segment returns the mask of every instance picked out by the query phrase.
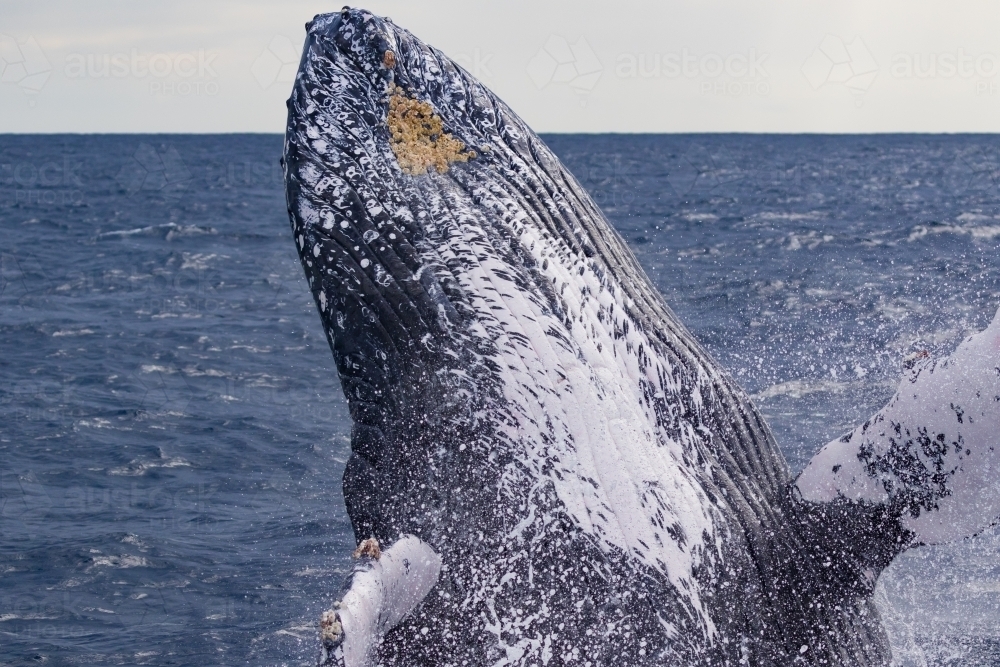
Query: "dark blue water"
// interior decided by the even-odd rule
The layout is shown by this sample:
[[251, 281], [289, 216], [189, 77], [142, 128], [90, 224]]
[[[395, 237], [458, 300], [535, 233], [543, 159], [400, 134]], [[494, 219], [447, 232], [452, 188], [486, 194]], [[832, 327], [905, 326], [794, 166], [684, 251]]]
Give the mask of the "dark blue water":
[[[312, 663], [316, 655], [315, 621], [339, 586], [354, 546], [338, 483], [348, 452], [349, 419], [329, 352], [290, 239], [278, 166], [280, 136], [0, 136], [0, 664], [259, 665]], [[793, 469], [799, 470], [819, 446], [876, 410], [892, 394], [903, 355], [920, 348], [946, 352], [966, 333], [984, 326], [1000, 303], [1000, 138], [985, 136], [550, 136], [547, 140], [603, 207], [680, 317], [759, 401]], [[1000, 536], [993, 531], [959, 545], [915, 550], [901, 557], [880, 579], [879, 598], [901, 663], [937, 665], [996, 664], [1000, 657]]]

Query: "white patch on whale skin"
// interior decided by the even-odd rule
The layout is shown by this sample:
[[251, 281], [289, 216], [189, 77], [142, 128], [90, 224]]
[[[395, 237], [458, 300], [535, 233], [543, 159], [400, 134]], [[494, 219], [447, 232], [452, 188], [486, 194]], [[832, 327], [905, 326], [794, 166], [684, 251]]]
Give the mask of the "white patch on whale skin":
[[648, 398], [657, 395], [669, 405], [681, 406], [680, 392], [687, 391], [696, 404], [704, 403], [699, 388], [711, 382], [708, 372], [700, 368], [694, 385], [677, 381], [672, 368], [656, 355], [650, 341], [622, 307], [623, 291], [605, 266], [574, 252], [564, 240], [547, 235], [512, 201], [501, 202], [514, 215], [506, 223], [523, 249], [531, 253], [542, 276], [560, 296], [564, 318], [550, 311], [549, 305], [537, 292], [520, 288], [509, 278], [516, 270], [500, 255], [493, 226], [463, 197], [446, 197], [428, 189], [423, 193], [432, 209], [428, 227], [440, 225], [444, 241], [434, 249], [436, 260], [454, 266], [457, 259], [464, 269], [455, 275], [478, 314], [473, 332], [494, 342], [499, 352], [496, 362], [503, 385], [505, 408], [513, 423], [498, 419], [497, 428], [521, 448], [521, 463], [536, 479], [549, 481], [573, 521], [607, 550], [620, 550], [667, 577], [701, 620], [705, 637], [715, 636], [715, 627], [704, 604], [693, 573], [707, 551], [714, 550], [721, 520], [702, 490], [684, 447], [707, 438], [682, 420], [676, 420], [686, 444], [667, 437]]
[[[812, 459], [795, 483], [804, 499], [825, 503], [840, 496], [884, 503], [897, 493], [931, 493], [930, 502], [937, 507], [923, 508], [916, 517], [906, 513], [901, 521], [922, 543], [940, 543], [975, 534], [1000, 518], [1000, 311], [987, 329], [966, 339], [947, 359], [918, 363], [901, 382], [896, 394], [882, 410], [847, 436], [829, 443]], [[925, 478], [936, 474], [942, 486], [930, 485]], [[872, 471], [870, 461], [886, 461]]]

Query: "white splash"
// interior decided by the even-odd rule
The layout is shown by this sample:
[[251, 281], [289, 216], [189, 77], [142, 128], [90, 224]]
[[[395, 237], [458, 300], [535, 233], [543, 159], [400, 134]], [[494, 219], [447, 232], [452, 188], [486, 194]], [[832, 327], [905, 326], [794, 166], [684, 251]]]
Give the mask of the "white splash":
[[825, 446], [810, 462], [796, 483], [805, 500], [827, 502], [839, 496], [883, 503], [901, 493], [929, 494], [934, 507], [920, 511], [919, 516], [905, 515], [902, 522], [922, 543], [941, 543], [975, 534], [1000, 518], [1000, 332], [1000, 311], [986, 330], [965, 340], [950, 357], [942, 360], [917, 360], [888, 405], [852, 433]]

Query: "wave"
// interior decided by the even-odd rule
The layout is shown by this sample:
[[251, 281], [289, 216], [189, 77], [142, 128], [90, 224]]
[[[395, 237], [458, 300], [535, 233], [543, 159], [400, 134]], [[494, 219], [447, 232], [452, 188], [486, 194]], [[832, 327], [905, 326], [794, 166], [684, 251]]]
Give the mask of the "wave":
[[764, 220], [798, 221], [807, 220], [814, 220], [827, 216], [823, 213], [818, 211], [813, 211], [805, 213], [792, 213], [765, 211], [756, 215], [757, 219]]
[[171, 458], [163, 457], [158, 461], [144, 461], [137, 459], [132, 460], [126, 465], [109, 470], [109, 475], [124, 476], [140, 476], [144, 474], [149, 470], [161, 468], [192, 467], [192, 464], [182, 458], [178, 457]]
[[[907, 240], [913, 242], [924, 238], [930, 235], [945, 234], [967, 235], [976, 240], [992, 240], [1000, 235], [1000, 225], [964, 225], [935, 224], [931, 225], [918, 225], [912, 228]], [[958, 218], [963, 219], [964, 214]]]
[[187, 269], [202, 270], [208, 268], [209, 262], [218, 256], [216, 253], [189, 253], [182, 253], [183, 260], [180, 269], [183, 270]]
[[795, 398], [801, 398], [808, 395], [818, 393], [841, 393], [851, 386], [845, 382], [839, 382], [832, 380], [803, 380], [799, 379], [775, 384], [752, 396], [753, 400], [762, 401], [775, 397], [784, 396]]
[[120, 569], [126, 569], [136, 567], [149, 567], [149, 562], [144, 558], [139, 556], [125, 555], [120, 556], [95, 556], [92, 560], [91, 568], [105, 566]]
[[213, 235], [218, 232], [212, 227], [193, 225], [179, 225], [175, 223], [165, 223], [167, 224], [154, 225], [126, 230], [120, 230], [100, 233], [94, 238], [97, 240], [118, 239], [134, 236], [154, 236], [161, 235], [168, 241], [179, 237], [208, 234]]
[[92, 329], [86, 328], [76, 330], [60, 330], [53, 333], [51, 337], [62, 337], [73, 336], [90, 335], [95, 333]]

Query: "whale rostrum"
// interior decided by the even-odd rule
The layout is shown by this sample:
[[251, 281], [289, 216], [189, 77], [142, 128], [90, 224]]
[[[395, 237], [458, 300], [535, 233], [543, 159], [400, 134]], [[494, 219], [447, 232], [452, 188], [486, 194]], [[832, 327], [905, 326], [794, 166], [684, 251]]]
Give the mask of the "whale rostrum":
[[923, 362], [903, 380], [898, 398], [863, 428], [823, 449], [794, 481], [766, 423], [745, 393], [680, 323], [591, 198], [540, 139], [504, 103], [453, 61], [385, 18], [347, 8], [311, 20], [289, 108], [283, 163], [292, 233], [328, 339], [354, 423], [343, 491], [360, 552], [339, 604], [321, 619], [324, 663], [348, 665], [888, 665], [892, 655], [871, 596], [878, 574], [902, 551], [918, 543], [971, 536], [1000, 516], [993, 480], [995, 429], [1000, 421], [1000, 319], [945, 360]]

